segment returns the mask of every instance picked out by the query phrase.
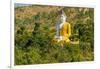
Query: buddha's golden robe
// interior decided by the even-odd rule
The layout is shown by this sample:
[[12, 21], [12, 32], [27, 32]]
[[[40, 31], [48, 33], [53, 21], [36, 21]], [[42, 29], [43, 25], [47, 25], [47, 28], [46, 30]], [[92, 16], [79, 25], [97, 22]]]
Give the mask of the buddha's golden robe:
[[70, 23], [66, 22], [62, 25], [62, 26], [60, 30], [60, 36], [62, 36], [62, 40], [66, 42], [69, 42], [70, 41], [69, 38], [71, 34], [71, 28]]

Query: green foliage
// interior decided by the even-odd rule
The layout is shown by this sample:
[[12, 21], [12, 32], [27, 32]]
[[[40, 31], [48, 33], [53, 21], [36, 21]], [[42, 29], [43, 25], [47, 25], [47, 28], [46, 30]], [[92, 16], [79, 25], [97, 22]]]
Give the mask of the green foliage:
[[[56, 22], [58, 22], [58, 10], [53, 10], [52, 7], [50, 7], [48, 8], [52, 10], [48, 12], [45, 12], [49, 10], [46, 10], [41, 12], [37, 12], [38, 13], [34, 15], [33, 15], [28, 18], [23, 17], [21, 18], [22, 15], [19, 16], [21, 17], [15, 16], [15, 65], [20, 65], [33, 64], [37, 64], [54, 63], [58, 63], [71, 62], [86, 61], [90, 61], [94, 59], [93, 55], [94, 49], [94, 40], [93, 42], [94, 36], [94, 28], [93, 17], [94, 17], [93, 13], [93, 9], [91, 8], [75, 8], [67, 7], [69, 8], [64, 8], [64, 10], [68, 17], [67, 21], [71, 24], [72, 32], [72, 36], [69, 38], [73, 40], [71, 41], [75, 41], [79, 40], [80, 42], [79, 44], [75, 44], [67, 43], [64, 44], [64, 47], [61, 47], [60, 44], [52, 44], [52, 39], [53, 39], [55, 35], [55, 31], [56, 30], [52, 31], [52, 27], [54, 29]], [[19, 7], [21, 8], [16, 8], [16, 11], [22, 12], [26, 8], [22, 7], [23, 8]], [[33, 9], [37, 7], [44, 8], [41, 6], [32, 6], [28, 7], [27, 8], [27, 9], [30, 8]], [[58, 9], [61, 9], [63, 7], [58, 7]], [[33, 12], [33, 13], [37, 13], [35, 12]], [[16, 14], [18, 14], [17, 12]]]

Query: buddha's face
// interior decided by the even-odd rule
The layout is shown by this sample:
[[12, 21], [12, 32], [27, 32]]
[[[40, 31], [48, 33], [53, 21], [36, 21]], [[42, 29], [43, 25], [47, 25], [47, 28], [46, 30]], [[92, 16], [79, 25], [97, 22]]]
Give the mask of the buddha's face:
[[63, 14], [62, 13], [60, 20], [61, 18], [61, 22], [65, 22], [66, 20], [66, 16]]

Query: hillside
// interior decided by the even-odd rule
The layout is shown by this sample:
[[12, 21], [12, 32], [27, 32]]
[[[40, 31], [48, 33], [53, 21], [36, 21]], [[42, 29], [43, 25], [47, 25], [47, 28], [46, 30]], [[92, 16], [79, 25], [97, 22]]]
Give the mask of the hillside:
[[[15, 65], [33, 64], [37, 64], [52, 63], [72, 62], [85, 61], [92, 61], [94, 58], [94, 9], [92, 8], [73, 7], [65, 7], [51, 6], [47, 6], [31, 5], [33, 6], [17, 7], [15, 9]], [[63, 48], [58, 44], [52, 44], [52, 39], [54, 38], [55, 34], [55, 26], [58, 21], [59, 21], [58, 16], [59, 18], [59, 12], [62, 8], [65, 12], [68, 18], [67, 17], [67, 21], [71, 24], [72, 34], [71, 39], [72, 37], [74, 41], [75, 40], [79, 39], [80, 43], [79, 44], [75, 44], [65, 43]], [[77, 33], [77, 37], [76, 35]]]

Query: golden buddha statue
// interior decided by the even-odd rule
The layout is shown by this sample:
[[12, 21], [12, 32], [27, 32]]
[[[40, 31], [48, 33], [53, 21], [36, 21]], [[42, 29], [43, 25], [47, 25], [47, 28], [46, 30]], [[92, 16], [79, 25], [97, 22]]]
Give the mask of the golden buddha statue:
[[63, 10], [61, 13], [59, 24], [58, 22], [56, 25], [56, 34], [55, 38], [57, 42], [61, 42], [62, 41], [66, 42], [70, 42], [69, 36], [70, 38], [71, 34], [71, 27], [70, 23], [66, 22], [67, 17], [64, 12]]

